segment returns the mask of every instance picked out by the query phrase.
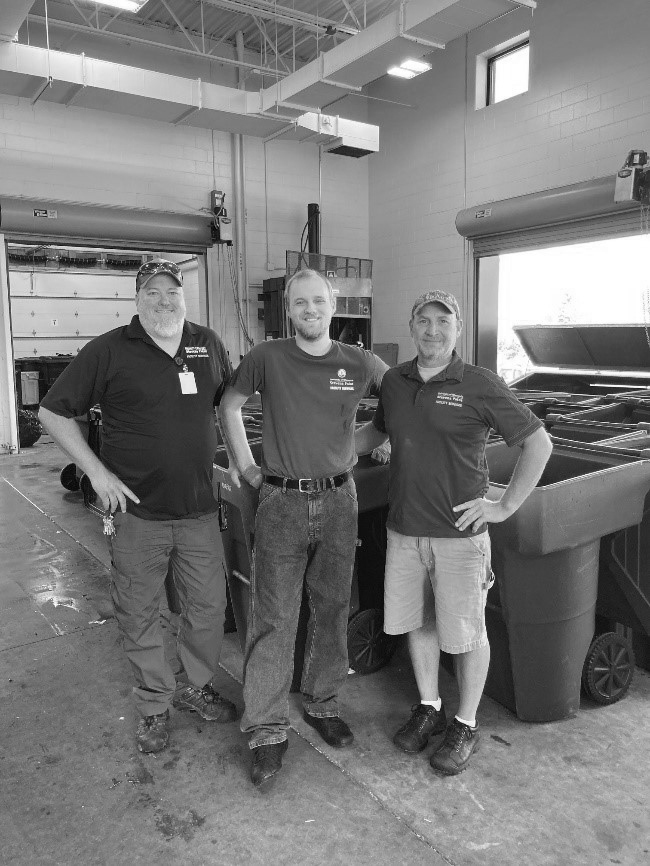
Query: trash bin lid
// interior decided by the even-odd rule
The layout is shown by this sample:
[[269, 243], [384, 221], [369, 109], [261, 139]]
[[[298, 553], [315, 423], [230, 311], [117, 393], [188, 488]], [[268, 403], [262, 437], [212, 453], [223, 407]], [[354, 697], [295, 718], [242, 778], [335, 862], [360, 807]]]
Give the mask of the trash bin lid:
[[513, 328], [529, 358], [536, 366], [607, 371], [618, 370], [641, 371], [650, 370], [650, 324], [590, 325], [555, 325], [515, 326]]

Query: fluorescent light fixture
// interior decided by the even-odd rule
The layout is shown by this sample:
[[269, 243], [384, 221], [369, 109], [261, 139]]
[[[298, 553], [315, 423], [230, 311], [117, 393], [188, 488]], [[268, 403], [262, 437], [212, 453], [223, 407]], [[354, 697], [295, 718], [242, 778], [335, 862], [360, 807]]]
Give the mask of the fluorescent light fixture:
[[399, 66], [395, 66], [388, 69], [388, 74], [397, 77], [408, 79], [415, 77], [417, 73], [411, 70], [406, 69]]
[[405, 79], [410, 79], [430, 70], [432, 68], [431, 64], [425, 61], [413, 59], [406, 59], [398, 66], [393, 66], [387, 70], [388, 74], [397, 77]]
[[[145, 4], [148, 0], [96, 0], [97, 5], [115, 8], [130, 12], [138, 12]], [[91, 0], [85, 0], [85, 2], [91, 2]], [[92, 5], [96, 5], [94, 1]]]
[[400, 64], [400, 68], [412, 71], [417, 74], [421, 74], [431, 69], [432, 65], [425, 61], [411, 59], [407, 59]]

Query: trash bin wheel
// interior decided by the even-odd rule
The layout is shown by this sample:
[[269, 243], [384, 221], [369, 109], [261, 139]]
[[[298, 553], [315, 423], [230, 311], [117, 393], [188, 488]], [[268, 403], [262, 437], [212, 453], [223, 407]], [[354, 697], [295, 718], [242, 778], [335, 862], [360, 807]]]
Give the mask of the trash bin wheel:
[[73, 463], [69, 463], [61, 470], [60, 477], [61, 484], [67, 491], [75, 492], [79, 490], [80, 488], [79, 478], [77, 476], [77, 466]]
[[383, 632], [383, 613], [381, 609], [371, 608], [360, 611], [349, 620], [347, 631], [347, 639], [349, 666], [358, 674], [368, 674], [376, 671], [388, 663], [396, 648], [396, 638]]
[[627, 692], [633, 679], [635, 660], [632, 646], [628, 640], [615, 632], [608, 632], [598, 636], [593, 640], [586, 657], [582, 674], [582, 685], [585, 693], [597, 703], [604, 705], [612, 704], [622, 699]]
[[84, 503], [86, 506], [95, 504], [97, 499], [97, 494], [92, 485], [87, 475], [83, 474], [80, 479], [80, 488], [84, 495]]

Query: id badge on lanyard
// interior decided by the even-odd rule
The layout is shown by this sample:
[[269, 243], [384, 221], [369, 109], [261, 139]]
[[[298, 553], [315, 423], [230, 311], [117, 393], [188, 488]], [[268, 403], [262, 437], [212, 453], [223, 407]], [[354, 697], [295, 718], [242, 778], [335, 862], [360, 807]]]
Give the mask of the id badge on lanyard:
[[197, 394], [197, 389], [194, 372], [188, 370], [187, 365], [183, 364], [183, 370], [179, 373], [179, 377], [181, 388], [181, 393], [184, 395], [188, 395]]

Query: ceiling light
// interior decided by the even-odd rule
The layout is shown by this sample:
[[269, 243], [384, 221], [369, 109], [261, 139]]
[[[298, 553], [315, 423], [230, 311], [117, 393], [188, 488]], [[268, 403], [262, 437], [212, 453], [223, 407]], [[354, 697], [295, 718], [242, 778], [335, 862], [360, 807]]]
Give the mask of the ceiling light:
[[411, 59], [407, 59], [400, 64], [400, 68], [412, 71], [417, 74], [420, 74], [430, 70], [433, 66], [431, 64], [425, 61]]
[[[106, 6], [115, 8], [130, 12], [138, 12], [145, 4], [148, 0], [96, 0], [96, 5]], [[85, 2], [90, 2], [90, 0], [85, 0]]]
[[388, 69], [388, 74], [393, 76], [402, 78], [406, 79], [410, 79], [416, 76], [417, 74], [416, 72], [400, 67], [396, 66]]

